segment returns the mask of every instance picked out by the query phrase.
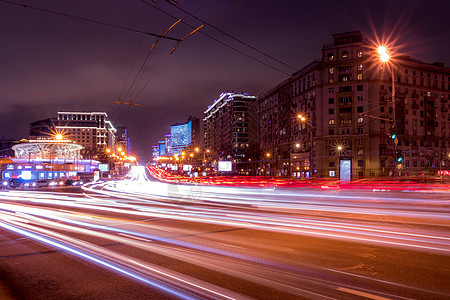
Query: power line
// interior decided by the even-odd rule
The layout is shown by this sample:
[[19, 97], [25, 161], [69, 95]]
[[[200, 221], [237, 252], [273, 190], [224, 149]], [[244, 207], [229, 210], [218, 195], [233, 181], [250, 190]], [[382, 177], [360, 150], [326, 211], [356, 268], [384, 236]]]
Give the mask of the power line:
[[153, 33], [127, 27], [119, 25], [113, 24], [86, 18], [55, 11], [37, 7], [26, 4], [18, 3], [10, 1], [4, 0], [0, 0], [1, 2], [25, 8], [28, 8], [39, 11], [53, 14], [70, 18], [98, 24], [107, 26], [119, 29], [121, 29], [138, 33], [146, 34], [147, 35], [165, 39], [172, 40], [179, 42], [182, 40], [174, 37], [170, 37]]
[[[243, 41], [231, 35], [210, 23], [211, 22], [219, 17], [223, 15], [223, 14], [207, 22], [191, 14], [176, 4], [168, 0], [164, 0], [168, 3], [169, 3], [174, 6], [181, 11], [187, 14], [188, 14], [195, 19], [212, 28], [218, 31], [228, 37], [234, 40], [267, 57], [277, 62], [294, 70], [298, 69], [294, 67], [268, 54]], [[247, 0], [244, 0], [239, 3], [233, 7], [233, 8], [241, 4]], [[232, 9], [225, 11], [227, 12], [231, 10]]]
[[[213, 40], [245, 56], [266, 66], [283, 74], [287, 76], [290, 76], [291, 74], [284, 71], [267, 63], [263, 62], [263, 61], [244, 52], [232, 46], [227, 44], [208, 34], [202, 31], [198, 31], [199, 33], [204, 35]], [[141, 0], [141, 1], [168, 16], [174, 19], [178, 19], [178, 18], [159, 8], [151, 3], [148, 2], [144, 0]], [[187, 23], [182, 21], [182, 23], [192, 29], [196, 28]]]

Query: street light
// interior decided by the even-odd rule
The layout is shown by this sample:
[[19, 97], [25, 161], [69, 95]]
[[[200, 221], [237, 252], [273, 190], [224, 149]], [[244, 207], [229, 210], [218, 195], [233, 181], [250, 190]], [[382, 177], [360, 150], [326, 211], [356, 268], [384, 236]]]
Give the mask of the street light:
[[[310, 134], [310, 157], [309, 161], [310, 165], [310, 174], [313, 175], [314, 175], [313, 155], [312, 153], [313, 151], [313, 131], [312, 124], [307, 121], [306, 117], [302, 114], [298, 114], [297, 117], [300, 121], [302, 123], [309, 124]], [[296, 144], [296, 147], [299, 148], [300, 146], [300, 144]]]
[[392, 84], [392, 97], [393, 119], [393, 132], [394, 132], [391, 137], [393, 140], [393, 171], [392, 175], [396, 174], [395, 173], [397, 161], [397, 146], [398, 140], [397, 136], [395, 132], [396, 128], [396, 109], [395, 107], [396, 95], [394, 75], [394, 71], [393, 66], [389, 65], [390, 56], [388, 52], [388, 50], [386, 46], [381, 45], [377, 49], [377, 53], [378, 51], [380, 61], [385, 64], [388, 64], [391, 72]]

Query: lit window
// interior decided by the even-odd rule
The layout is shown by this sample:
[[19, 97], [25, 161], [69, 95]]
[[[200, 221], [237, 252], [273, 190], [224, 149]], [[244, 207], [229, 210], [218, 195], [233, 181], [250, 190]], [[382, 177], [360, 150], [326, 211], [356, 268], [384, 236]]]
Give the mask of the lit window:
[[333, 119], [329, 119], [329, 123], [328, 121], [329, 125], [334, 125], [335, 124], [335, 120]]
[[329, 171], [329, 177], [335, 177], [335, 171]]
[[328, 72], [329, 70], [329, 74], [333, 74], [334, 72], [334, 68], [329, 68]]
[[328, 80], [329, 83], [333, 83], [334, 81], [334, 80], [331, 76]]
[[362, 80], [363, 78], [362, 79], [362, 74], [357, 74], [357, 80]]
[[334, 54], [333, 53], [329, 53], [328, 56], [328, 61], [333, 61], [334, 59]]
[[358, 123], [360, 124], [364, 122], [364, 118], [362, 117], [358, 117], [357, 122]]
[[363, 55], [363, 51], [362, 50], [358, 50], [357, 55], [360, 59]]
[[342, 52], [342, 57], [343, 59], [347, 59], [348, 57], [348, 53], [349, 52], [346, 51]]
[[363, 65], [361, 64], [359, 64], [357, 68], [358, 70], [362, 70], [363, 69]]

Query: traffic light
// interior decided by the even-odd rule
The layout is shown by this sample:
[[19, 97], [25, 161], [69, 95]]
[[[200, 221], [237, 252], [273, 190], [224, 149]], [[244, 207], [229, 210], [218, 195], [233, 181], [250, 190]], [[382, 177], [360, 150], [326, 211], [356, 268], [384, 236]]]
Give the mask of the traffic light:
[[397, 150], [397, 162], [400, 163], [403, 161], [403, 155], [401, 150]]
[[393, 140], [397, 137], [396, 132], [397, 131], [393, 130], [391, 132], [391, 139], [393, 139]]

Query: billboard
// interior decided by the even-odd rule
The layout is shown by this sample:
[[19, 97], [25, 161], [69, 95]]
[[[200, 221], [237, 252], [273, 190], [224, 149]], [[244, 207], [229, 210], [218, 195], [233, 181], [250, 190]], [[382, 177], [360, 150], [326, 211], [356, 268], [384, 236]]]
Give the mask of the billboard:
[[109, 170], [109, 164], [99, 164], [98, 167], [99, 171], [104, 172], [108, 172]]
[[221, 172], [231, 172], [232, 170], [232, 162], [230, 161], [218, 161], [218, 171]]

